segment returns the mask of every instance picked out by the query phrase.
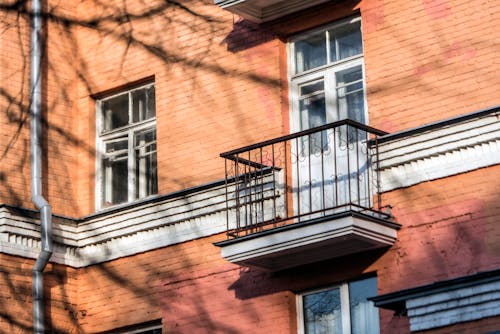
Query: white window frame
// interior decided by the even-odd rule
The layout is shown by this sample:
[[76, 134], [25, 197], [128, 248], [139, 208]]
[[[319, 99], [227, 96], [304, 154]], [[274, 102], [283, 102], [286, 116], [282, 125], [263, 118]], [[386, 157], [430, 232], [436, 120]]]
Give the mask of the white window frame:
[[[136, 328], [130, 329], [119, 329], [113, 330], [112, 333], [117, 334], [142, 334], [146, 332], [147, 331], [157, 330], [159, 329], [162, 333], [163, 331], [163, 327], [161, 323], [157, 323], [159, 324], [154, 324], [141, 326], [141, 325], [136, 326], [132, 326]], [[106, 334], [111, 332], [105, 332]]]
[[340, 292], [340, 296], [342, 315], [342, 324], [343, 334], [350, 334], [351, 330], [350, 310], [349, 295], [349, 283], [343, 283], [343, 284], [332, 286], [326, 288], [309, 291], [296, 295], [298, 330], [298, 334], [305, 334], [305, 328], [303, 306], [303, 297], [308, 295], [331, 290], [338, 288]]
[[[156, 116], [152, 118], [134, 123], [130, 123], [125, 126], [103, 132], [104, 124], [104, 116], [102, 110], [102, 103], [107, 100], [126, 94], [132, 94], [132, 92], [150, 87], [155, 87], [154, 82], [127, 89], [119, 92], [96, 100], [96, 153], [95, 192], [95, 204], [96, 210], [104, 209], [128, 203], [148, 197], [140, 195], [136, 198], [135, 194], [136, 190], [135, 161], [135, 134], [142, 131], [150, 129], [156, 130]], [[105, 149], [105, 144], [116, 139], [126, 137], [128, 142], [127, 153], [127, 167], [128, 171], [127, 184], [128, 193], [126, 202], [107, 205], [103, 205], [104, 191], [110, 191], [112, 189], [104, 190], [104, 171], [102, 167], [102, 163], [106, 156]], [[129, 120], [132, 120], [132, 100], [129, 96], [128, 106]]]
[[155, 330], [160, 329], [162, 332], [162, 326], [161, 324], [159, 325], [154, 325], [143, 327], [144, 328], [134, 330], [126, 331], [119, 333], [120, 334], [141, 334], [146, 332], [147, 331]]
[[[359, 281], [355, 280], [353, 281], [346, 282], [336, 285], [334, 285], [319, 289], [312, 290], [300, 293], [296, 295], [297, 321], [298, 334], [305, 334], [305, 322], [303, 302], [303, 297], [309, 295], [331, 290], [335, 289], [339, 289], [340, 295], [341, 312], [342, 322], [342, 334], [351, 334], [351, 310], [349, 289], [349, 285]], [[365, 278], [365, 280], [370, 278]]]
[[[362, 44], [363, 52], [360, 54], [304, 71], [300, 73], [295, 73], [296, 66], [295, 53], [295, 43], [303, 39], [321, 32], [325, 32], [341, 28], [350, 24], [359, 23], [361, 26], [361, 17], [357, 16], [338, 21], [338, 22], [312, 30], [295, 36], [289, 40], [287, 45], [288, 63], [289, 98], [290, 112], [290, 121], [291, 133], [301, 131], [301, 123], [299, 105], [300, 94], [299, 89], [303, 84], [324, 78], [326, 112], [327, 116], [331, 121], [335, 121], [347, 118], [347, 115], [336, 116], [337, 93], [327, 93], [327, 91], [334, 91], [336, 87], [336, 83], [335, 74], [340, 71], [358, 66], [361, 66], [362, 73], [364, 113], [363, 118], [368, 125], [368, 106], [366, 94], [366, 82], [364, 60], [364, 48]], [[330, 57], [329, 39], [327, 39], [326, 49], [327, 53], [327, 63]]]

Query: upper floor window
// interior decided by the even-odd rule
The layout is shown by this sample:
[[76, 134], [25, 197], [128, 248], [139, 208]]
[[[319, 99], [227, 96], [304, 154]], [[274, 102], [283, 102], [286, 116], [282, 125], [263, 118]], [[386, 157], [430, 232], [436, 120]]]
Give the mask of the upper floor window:
[[299, 333], [304, 334], [379, 334], [379, 321], [378, 310], [368, 298], [377, 295], [376, 278], [374, 277], [343, 284], [335, 287], [302, 294], [298, 298]]
[[103, 207], [132, 201], [157, 193], [156, 125], [155, 88], [154, 84], [148, 84], [143, 86], [129, 90], [98, 100], [97, 105], [98, 112], [97, 131], [98, 164], [97, 169], [97, 207]]
[[111, 330], [112, 331], [101, 332], [101, 334], [161, 334], [162, 332], [162, 326], [161, 321], [153, 321], [155, 322], [151, 322], [148, 324], [142, 324], [133, 326], [129, 326], [122, 328]]
[[289, 58], [291, 65], [292, 130], [296, 132], [347, 118], [362, 123], [366, 123], [363, 71], [363, 50], [360, 21], [360, 17], [346, 20], [324, 28], [303, 34], [292, 39], [289, 44]]

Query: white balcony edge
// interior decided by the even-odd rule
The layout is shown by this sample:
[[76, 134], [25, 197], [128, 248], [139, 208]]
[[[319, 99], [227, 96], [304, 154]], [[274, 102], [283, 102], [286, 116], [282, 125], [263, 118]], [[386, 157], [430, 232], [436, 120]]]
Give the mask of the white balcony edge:
[[221, 248], [222, 257], [231, 262], [239, 263], [243, 263], [248, 260], [287, 250], [306, 246], [337, 238], [341, 238], [347, 235], [356, 235], [376, 243], [380, 247], [393, 245], [397, 237], [397, 233], [396, 229], [351, 216], [341, 218], [315, 224], [301, 225], [291, 229], [282, 231], [275, 233], [265, 234], [247, 240], [243, 240], [233, 244], [225, 245]]

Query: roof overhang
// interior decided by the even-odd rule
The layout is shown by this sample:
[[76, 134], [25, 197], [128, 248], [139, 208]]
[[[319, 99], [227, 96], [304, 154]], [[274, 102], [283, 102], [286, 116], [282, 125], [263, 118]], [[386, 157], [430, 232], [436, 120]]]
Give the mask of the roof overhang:
[[224, 9], [241, 16], [244, 18], [254, 22], [259, 23], [270, 21], [319, 4], [326, 2], [330, 0], [312, 0], [308, 1], [300, 0], [214, 0], [214, 3]]

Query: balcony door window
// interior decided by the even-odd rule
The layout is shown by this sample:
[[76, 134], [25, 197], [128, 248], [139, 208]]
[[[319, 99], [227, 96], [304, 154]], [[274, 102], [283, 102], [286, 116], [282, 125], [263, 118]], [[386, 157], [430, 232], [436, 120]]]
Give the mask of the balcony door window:
[[335, 25], [299, 36], [291, 40], [289, 49], [291, 56], [292, 68], [291, 72], [292, 110], [292, 130], [296, 132], [343, 119], [351, 119], [362, 123], [366, 123], [363, 72], [363, 51], [360, 24], [360, 19], [356, 18], [341, 22]]
[[157, 193], [156, 127], [155, 92], [154, 84], [149, 84], [107, 97], [97, 101], [98, 114], [97, 131], [97, 145], [98, 149], [96, 202], [98, 209], [143, 198]]
[[376, 296], [377, 292], [376, 282], [376, 278], [374, 277], [340, 285], [326, 289], [306, 293], [299, 295], [297, 303], [298, 309], [299, 333], [305, 334], [379, 334], [379, 321], [378, 310], [368, 298]]
[[[298, 132], [345, 119], [349, 119], [364, 124], [366, 120], [363, 55], [360, 18], [353, 18], [292, 38], [289, 44], [289, 51], [291, 67], [290, 85], [291, 93], [291, 132]], [[361, 152], [356, 142], [366, 139], [366, 133], [345, 125], [337, 129], [322, 130], [306, 135], [296, 145], [292, 154], [297, 156], [294, 168], [296, 197], [295, 213], [300, 216], [305, 213], [320, 211], [324, 208], [338, 207], [352, 203], [367, 205], [368, 196], [366, 192], [366, 186], [360, 186], [360, 180], [367, 177], [367, 152]], [[356, 171], [353, 166], [359, 167]]]

